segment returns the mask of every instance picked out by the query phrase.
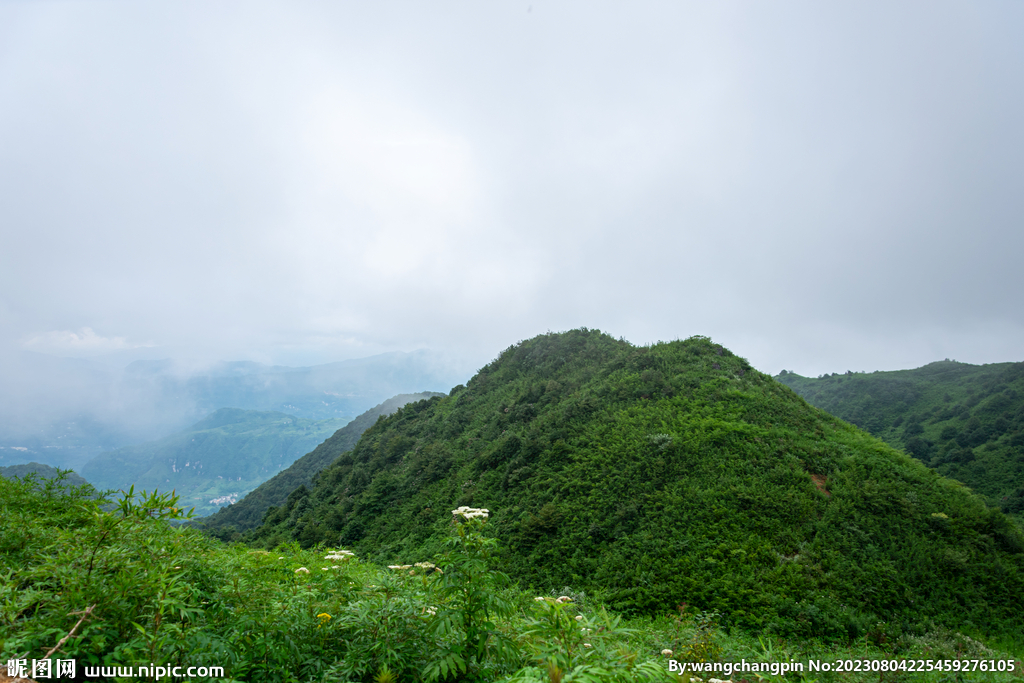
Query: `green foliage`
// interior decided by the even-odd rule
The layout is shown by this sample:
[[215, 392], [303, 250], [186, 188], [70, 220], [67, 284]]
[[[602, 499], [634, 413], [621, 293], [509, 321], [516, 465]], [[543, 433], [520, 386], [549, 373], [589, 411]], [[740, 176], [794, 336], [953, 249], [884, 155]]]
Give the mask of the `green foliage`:
[[515, 681], [617, 681], [672, 680], [660, 664], [653, 660], [638, 661], [637, 653], [623, 647], [622, 642], [634, 632], [623, 626], [621, 616], [612, 616], [603, 608], [589, 615], [577, 614], [577, 605], [569, 596], [549, 597], [536, 597], [533, 614], [524, 620], [523, 634], [536, 663], [520, 670], [511, 678]]
[[354, 449], [331, 463], [311, 488], [298, 491], [245, 538], [266, 548], [291, 539], [305, 546], [342, 543], [377, 561], [431, 558], [446, 538], [447, 511], [456, 506], [486, 504], [496, 510], [489, 531], [505, 540], [497, 556], [504, 570], [520, 584], [545, 592], [568, 584], [600, 597], [616, 612], [653, 615], [681, 603], [720, 613], [722, 624], [780, 634], [850, 639], [861, 637], [880, 621], [897, 622], [904, 633], [926, 631], [935, 624], [995, 634], [1024, 631], [1024, 555], [1020, 531], [971, 492], [867, 434], [815, 408], [726, 349], [703, 337], [639, 348], [592, 330], [539, 336], [511, 347], [447, 397], [410, 404], [369, 428]]
[[717, 611], [689, 614], [684, 610], [682, 616], [684, 627], [693, 632], [689, 641], [679, 649], [680, 659], [692, 662], [712, 662], [719, 661], [722, 655], [722, 649], [715, 639], [718, 628], [718, 615]]
[[176, 661], [186, 654], [187, 630], [198, 609], [193, 603], [194, 587], [184, 580], [188, 570], [186, 557], [196, 552], [199, 538], [170, 527], [164, 520], [185, 518], [175, 496], [155, 493], [136, 496], [133, 489], [106, 513], [91, 487], [66, 487], [62, 471], [57, 478], [43, 482], [35, 479], [1, 480], [0, 538], [3, 545], [0, 563], [3, 649], [8, 656], [31, 654], [39, 657], [63, 635], [69, 633], [82, 614], [88, 614], [75, 638], [63, 645], [62, 653], [89, 664], [152, 655], [159, 651], [166, 661]]
[[489, 564], [497, 544], [496, 539], [483, 537], [482, 531], [487, 510], [481, 510], [477, 516], [455, 514], [454, 531], [446, 541], [439, 561], [444, 573], [435, 593], [441, 606], [432, 627], [437, 640], [446, 644], [424, 672], [425, 680], [444, 680], [455, 674], [477, 676], [489, 659], [501, 662], [515, 661], [518, 654], [513, 643], [498, 627], [498, 620], [506, 619], [513, 614], [513, 605], [498, 592], [509, 584], [507, 575], [490, 568]]
[[1024, 444], [1024, 363], [1004, 363], [978, 366], [944, 360], [913, 370], [824, 376], [814, 379], [787, 372], [776, 378], [792, 388], [810, 403], [870, 432], [896, 448], [902, 449], [944, 475], [965, 483], [989, 503], [1024, 521]]
[[[54, 480], [0, 478], [0, 659], [40, 659], [45, 655], [78, 660], [78, 680], [86, 680], [85, 667], [148, 664], [224, 666], [228, 679], [239, 681], [545, 681], [650, 681], [679, 679], [668, 671], [667, 643], [682, 653], [684, 644], [711, 643], [720, 661], [857, 657], [981, 657], [1005, 660], [1013, 655], [951, 629], [899, 634], [891, 625], [875, 625], [870, 637], [843, 643], [768, 640], [769, 653], [756, 636], [720, 627], [706, 615], [624, 619], [581, 591], [563, 588], [560, 597], [534, 597], [509, 586], [495, 567], [503, 553], [480, 516], [444, 527], [443, 552], [431, 563], [377, 567], [344, 550], [300, 549], [296, 542], [265, 550], [222, 544], [190, 528], [167, 523], [183, 516], [175, 495], [130, 492], [116, 501], [97, 500], [92, 488], [67, 486], [63, 472]], [[1019, 681], [1009, 674], [965, 675], [964, 680]], [[854, 676], [822, 680], [866, 681], [875, 679]]]

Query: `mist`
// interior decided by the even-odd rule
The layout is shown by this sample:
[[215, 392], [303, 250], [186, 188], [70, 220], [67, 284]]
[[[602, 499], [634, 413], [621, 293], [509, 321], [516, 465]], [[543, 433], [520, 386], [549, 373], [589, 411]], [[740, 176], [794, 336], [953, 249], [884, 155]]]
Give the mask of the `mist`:
[[188, 364], [167, 359], [154, 361], [137, 360], [121, 368], [92, 360], [59, 358], [27, 352], [7, 357], [1, 368], [5, 382], [0, 405], [0, 466], [32, 461], [77, 469], [101, 452], [165, 437], [224, 407], [277, 412], [315, 420], [338, 419], [349, 420], [393, 396], [414, 387], [443, 392], [468, 379], [468, 373], [440, 355], [426, 351], [410, 353], [389, 353], [367, 358], [309, 367], [269, 366], [251, 362], [218, 363], [210, 365]]
[[118, 2], [3, 3], [0, 8], [0, 332], [5, 430], [23, 440], [63, 423], [94, 420], [126, 438], [159, 432], [197, 415], [196, 398], [171, 402], [161, 381], [125, 375], [130, 362], [171, 359], [176, 367], [211, 368], [224, 361], [300, 367], [427, 349], [459, 367], [439, 384], [403, 386], [401, 391], [445, 390], [518, 340], [586, 325], [639, 344], [706, 334], [771, 374], [784, 368], [804, 374], [917, 367], [944, 357], [975, 363], [1022, 360], [1024, 217], [1024, 86], [1021, 3], [696, 3], [434, 3]]

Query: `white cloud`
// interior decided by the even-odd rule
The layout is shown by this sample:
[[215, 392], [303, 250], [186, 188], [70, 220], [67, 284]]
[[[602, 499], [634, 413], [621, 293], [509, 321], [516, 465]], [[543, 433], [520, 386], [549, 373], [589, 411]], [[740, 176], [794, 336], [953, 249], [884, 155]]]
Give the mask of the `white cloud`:
[[[532, 12], [503, 3], [126, 3], [0, 3], [0, 325], [0, 343], [64, 354], [126, 350], [152, 338], [181, 355], [311, 363], [424, 347], [489, 357], [517, 339], [585, 324], [640, 343], [699, 334], [736, 341], [734, 351], [770, 368], [913, 365], [944, 357], [1004, 360], [1024, 343], [1019, 256], [1024, 249], [1022, 182], [1024, 62], [1017, 34], [1024, 5], [828, 5], [535, 3]], [[78, 329], [86, 321], [117, 336]]]
[[83, 356], [130, 349], [155, 347], [152, 342], [136, 343], [129, 342], [125, 337], [115, 336], [106, 337], [99, 335], [90, 327], [84, 327], [76, 332], [69, 330], [54, 330], [35, 335], [23, 340], [22, 347], [28, 350], [61, 355]]

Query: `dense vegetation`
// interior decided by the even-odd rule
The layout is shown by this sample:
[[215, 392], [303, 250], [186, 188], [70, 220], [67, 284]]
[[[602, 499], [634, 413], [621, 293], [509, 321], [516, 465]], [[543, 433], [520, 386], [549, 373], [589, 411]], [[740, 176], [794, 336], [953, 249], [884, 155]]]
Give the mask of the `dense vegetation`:
[[[182, 516], [175, 497], [161, 494], [130, 495], [108, 503], [92, 499], [92, 489], [69, 487], [59, 479], [45, 481], [0, 478], [0, 659], [28, 664], [45, 657], [77, 663], [75, 680], [153, 680], [152, 676], [126, 676], [108, 668], [157, 664], [167, 667], [224, 667], [220, 681], [316, 682], [341, 681], [465, 681], [523, 683], [662, 681], [681, 680], [669, 668], [670, 659], [716, 666], [745, 659], [764, 668], [755, 675], [759, 681], [929, 682], [954, 680], [954, 673], [781, 674], [781, 665], [810, 660], [881, 660], [896, 669], [918, 659], [992, 662], [1015, 672], [956, 675], [955, 680], [1021, 681], [1020, 651], [994, 649], [962, 633], [943, 629], [894, 637], [881, 623], [864, 639], [847, 639], [829, 644], [723, 630], [714, 612], [698, 612], [685, 606], [645, 619], [622, 620], [586, 594], [566, 589], [547, 595], [518, 591], [494, 565], [499, 541], [489, 536], [486, 518], [471, 509], [448, 521], [440, 551], [432, 564], [378, 567], [342, 549], [300, 550], [294, 542], [268, 552], [221, 543], [189, 527], [169, 525], [166, 520]], [[160, 680], [183, 680], [164, 673]]]
[[306, 420], [282, 413], [223, 408], [214, 412], [185, 431], [160, 440], [103, 453], [90, 460], [81, 470], [83, 476], [99, 489], [125, 489], [134, 484], [138, 489], [177, 491], [187, 506], [194, 507], [197, 514], [209, 514], [236, 500], [291, 464], [346, 424], [345, 420]]
[[930, 364], [918, 369], [889, 372], [832, 374], [810, 379], [785, 370], [776, 378], [792, 388], [810, 403], [868, 431], [895, 447], [903, 449], [944, 475], [965, 483], [989, 502], [1024, 521], [1024, 363], [1005, 363], [977, 366], [947, 360]]
[[238, 540], [240, 530], [246, 530], [259, 525], [268, 508], [284, 504], [289, 494], [296, 490], [310, 485], [315, 475], [326, 467], [340, 455], [354, 447], [362, 433], [382, 415], [388, 415], [408, 403], [442, 395], [435, 392], [425, 392], [416, 394], [400, 394], [361, 414], [311, 451], [297, 460], [288, 467], [261, 484], [241, 500], [220, 510], [211, 516], [196, 521], [205, 529], [224, 540]]
[[867, 434], [811, 406], [787, 388], [705, 337], [639, 348], [592, 330], [542, 335], [511, 347], [448, 397], [410, 404], [366, 430], [356, 447], [319, 474], [313, 489], [298, 489], [246, 537], [268, 549], [293, 540], [305, 548], [342, 543], [381, 562], [430, 558], [445, 536], [451, 508], [467, 504], [493, 509], [492, 530], [504, 543], [500, 563], [521, 584], [544, 590], [568, 586], [602, 597], [615, 611], [654, 615], [683, 604], [720, 612], [726, 624], [768, 633], [850, 639], [881, 630], [888, 639], [941, 626], [1016, 637], [1024, 630], [1024, 539], [1009, 519], [966, 489]]

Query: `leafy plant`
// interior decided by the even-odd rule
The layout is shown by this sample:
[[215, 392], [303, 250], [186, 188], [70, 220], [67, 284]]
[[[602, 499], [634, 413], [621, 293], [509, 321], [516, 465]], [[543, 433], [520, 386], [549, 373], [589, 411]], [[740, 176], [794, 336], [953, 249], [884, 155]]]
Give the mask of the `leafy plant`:
[[[703, 611], [692, 615], [684, 614], [683, 618], [689, 621], [692, 629], [692, 635], [690, 641], [684, 645], [679, 654], [685, 661], [705, 663], [719, 661], [723, 653], [721, 646], [716, 641], [716, 634], [718, 630], [717, 620], [719, 615], [717, 611], [708, 612]], [[769, 638], [768, 643], [772, 643]]]
[[512, 616], [514, 606], [499, 592], [510, 584], [507, 575], [488, 567], [497, 545], [496, 539], [485, 537], [482, 532], [489, 513], [484, 509], [461, 507], [453, 512], [453, 532], [445, 543], [438, 561], [443, 571], [442, 579], [436, 589], [440, 607], [433, 622], [434, 635], [445, 645], [424, 671], [427, 680], [439, 680], [461, 675], [471, 677], [478, 675], [489, 657], [501, 663], [514, 660], [518, 654], [514, 643], [498, 626], [497, 621]]

